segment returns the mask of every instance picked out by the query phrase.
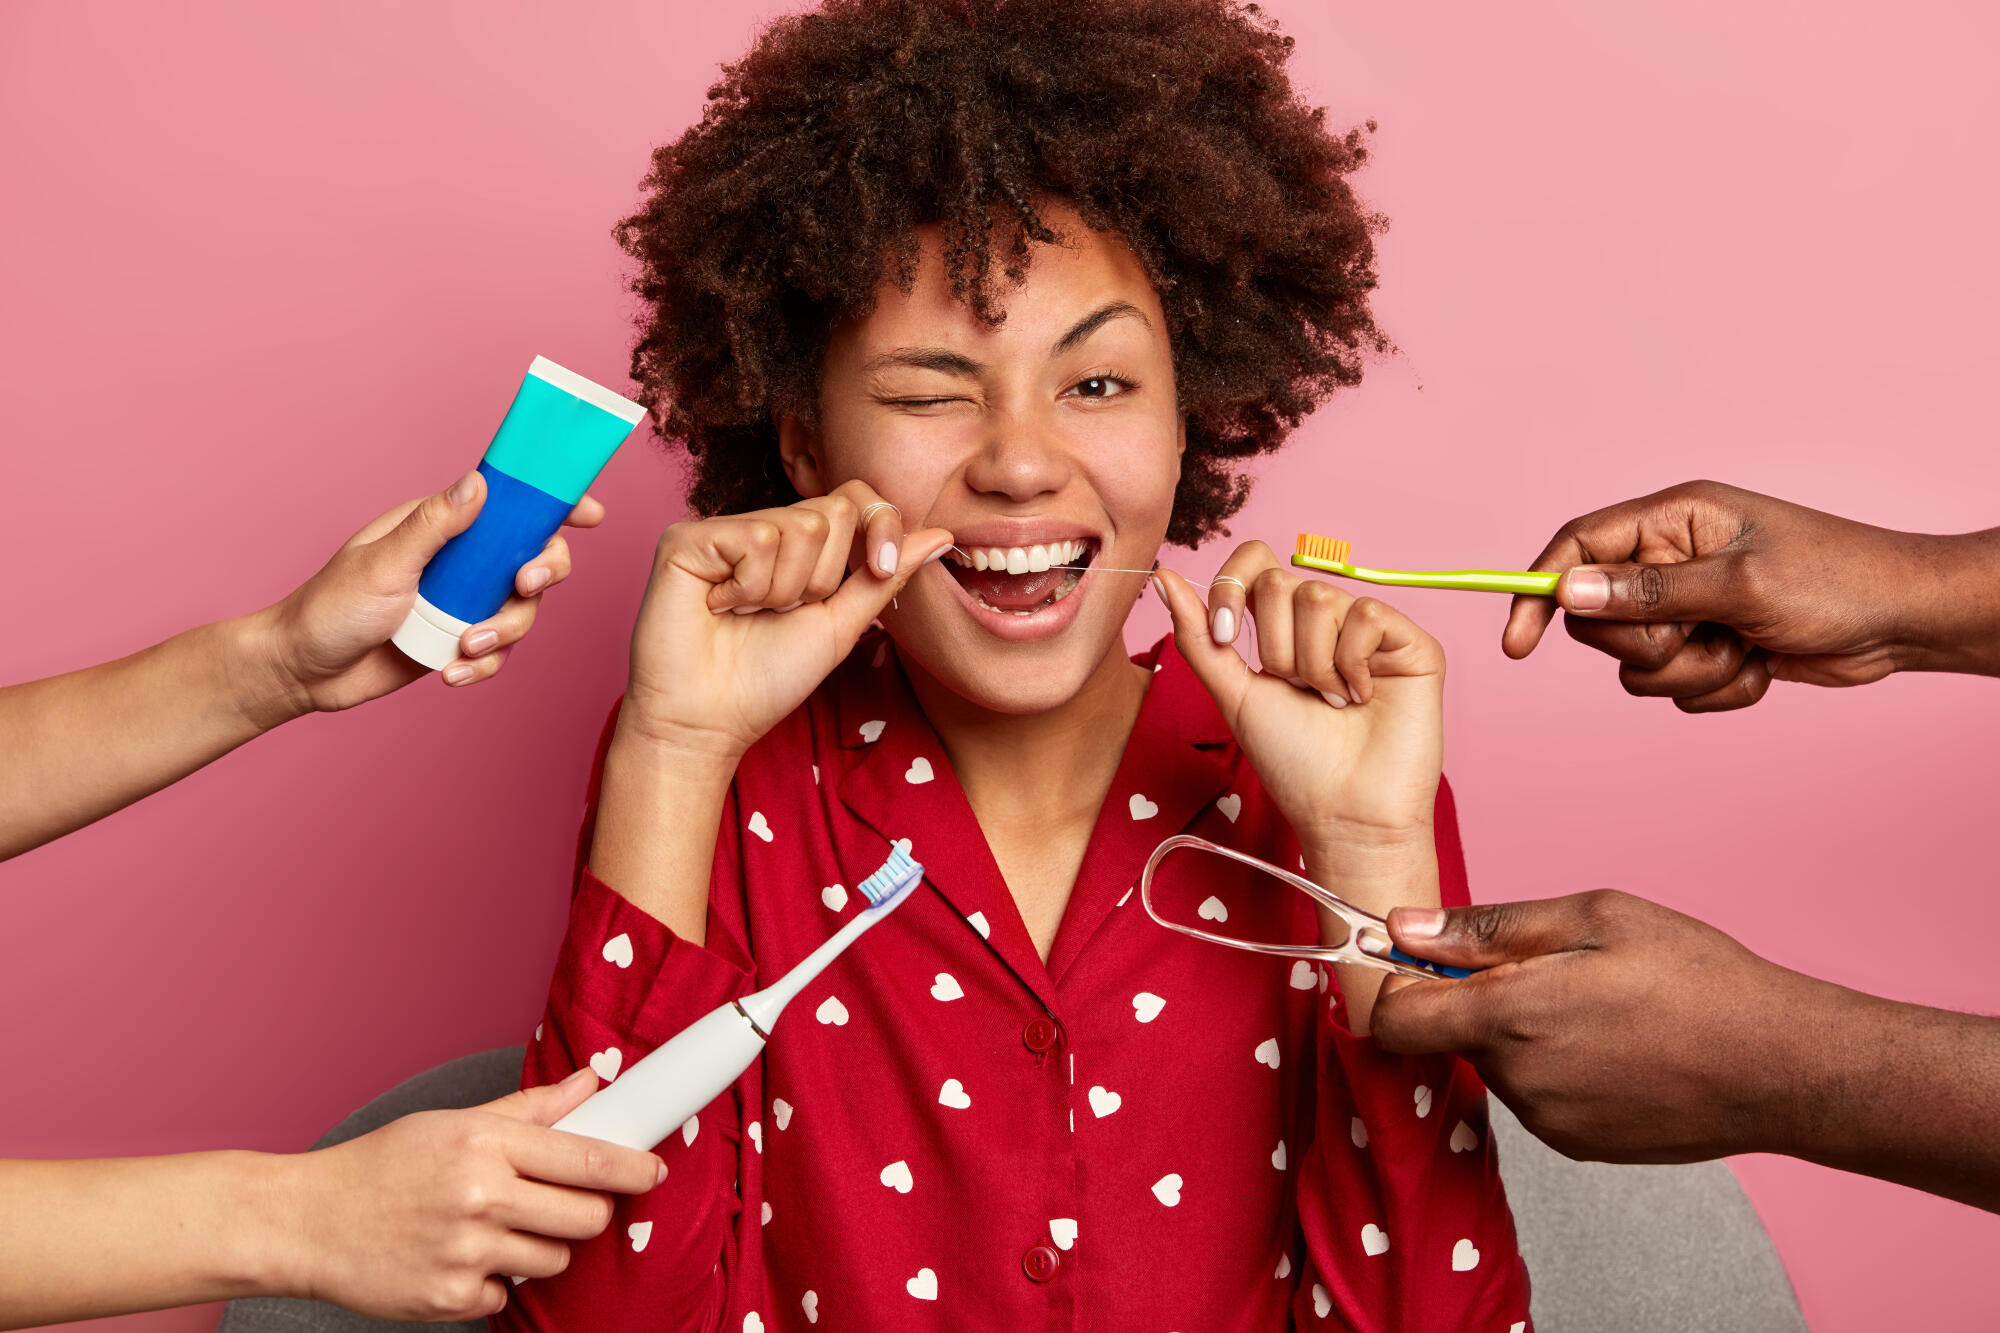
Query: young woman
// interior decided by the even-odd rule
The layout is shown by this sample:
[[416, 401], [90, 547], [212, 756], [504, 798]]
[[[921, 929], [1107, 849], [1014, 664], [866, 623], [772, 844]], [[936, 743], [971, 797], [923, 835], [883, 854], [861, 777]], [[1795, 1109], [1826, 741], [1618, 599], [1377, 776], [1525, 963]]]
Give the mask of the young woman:
[[[1465, 901], [1464, 871], [1440, 766], [1443, 655], [1430, 637], [1386, 605], [1291, 575], [1261, 542], [1238, 547], [1206, 599], [1174, 573], [1143, 576], [1163, 546], [1211, 537], [1244, 498], [1231, 461], [1270, 449], [1380, 341], [1367, 311], [1373, 222], [1346, 188], [1363, 150], [1295, 100], [1281, 66], [1289, 43], [1249, 11], [1218, 0], [847, 0], [774, 25], [716, 90], [702, 123], [657, 155], [646, 209], [621, 227], [651, 307], [634, 362], [667, 434], [691, 450], [695, 520], [668, 530], [634, 634], [629, 686], [599, 748], [569, 928], [528, 1080], [591, 1064], [607, 1079], [704, 1012], [783, 973], [862, 906], [853, 887], [902, 839], [927, 870], [921, 891], [806, 991], [758, 1065], [661, 1148], [670, 1175], [555, 1277], [521, 1284], [498, 1325], [510, 1329], [1525, 1328], [1529, 1299], [1474, 1077], [1454, 1058], [1388, 1056], [1364, 1039], [1378, 979], [1222, 950], [1160, 929], [1130, 899], [1158, 842], [1184, 829], [1306, 874], [1372, 910]], [[1347, 932], [1295, 892], [1217, 863], [1196, 869], [1203, 915], [1251, 935]], [[1175, 640], [1128, 659], [1121, 627], [1151, 583], [1173, 611]], [[1252, 618], [1258, 670], [1234, 646]]]

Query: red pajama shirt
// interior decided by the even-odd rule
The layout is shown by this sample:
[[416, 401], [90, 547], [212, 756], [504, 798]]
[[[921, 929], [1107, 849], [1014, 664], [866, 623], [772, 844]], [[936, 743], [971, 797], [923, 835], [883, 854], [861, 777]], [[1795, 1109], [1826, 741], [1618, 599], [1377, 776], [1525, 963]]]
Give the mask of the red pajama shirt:
[[[1392, 1056], [1344, 1029], [1339, 992], [1314, 965], [1221, 948], [1164, 930], [1146, 916], [1133, 887], [1160, 840], [1187, 831], [1285, 866], [1298, 864], [1298, 845], [1211, 700], [1168, 641], [1139, 660], [1156, 672], [1095, 828], [1046, 965], [1036, 951], [938, 739], [912, 696], [888, 637], [877, 632], [738, 765], [716, 847], [706, 945], [685, 942], [581, 867], [545, 1018], [526, 1060], [525, 1084], [551, 1083], [588, 1061], [607, 1079], [719, 1004], [773, 982], [863, 907], [856, 886], [902, 838], [926, 870], [923, 886], [792, 1001], [759, 1063], [659, 1148], [670, 1175], [649, 1195], [619, 1199], [613, 1225], [574, 1252], [565, 1273], [514, 1287], [500, 1330], [1181, 1330], [1439, 1330], [1523, 1333], [1529, 1293], [1475, 1075], [1456, 1058]], [[1312, 936], [1311, 902], [1276, 882], [1207, 856], [1183, 882], [1208, 895], [1179, 914], [1259, 938]], [[1440, 788], [1437, 827], [1444, 902], [1468, 901], [1450, 789]]]

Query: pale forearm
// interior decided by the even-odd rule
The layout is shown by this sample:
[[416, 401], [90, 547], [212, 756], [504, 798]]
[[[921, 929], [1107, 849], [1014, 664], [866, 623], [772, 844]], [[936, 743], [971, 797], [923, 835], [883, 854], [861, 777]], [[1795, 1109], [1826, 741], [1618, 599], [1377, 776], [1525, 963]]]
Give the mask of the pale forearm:
[[[1407, 838], [1361, 837], [1348, 842], [1305, 848], [1306, 876], [1352, 905], [1383, 917], [1396, 906], [1433, 907], [1440, 904], [1440, 882], [1433, 828], [1427, 824]], [[1357, 1035], [1367, 1035], [1375, 999], [1386, 974], [1379, 969], [1356, 965], [1336, 965], [1335, 974], [1347, 1002], [1349, 1029]], [[1319, 910], [1322, 942], [1333, 944], [1344, 940], [1350, 932], [1344, 920], [1326, 909]]]
[[0, 859], [4, 860], [81, 827], [174, 782], [301, 711], [267, 663], [262, 648], [265, 625], [261, 614], [199, 627], [123, 659], [56, 677], [0, 688]]
[[64, 1162], [0, 1161], [0, 1328], [16, 1328], [261, 1294], [282, 1294], [286, 1288], [276, 1250], [289, 1231], [280, 1215], [288, 1159], [246, 1152], [214, 1152], [155, 1158]]
[[647, 735], [622, 719], [607, 754], [589, 862], [592, 872], [619, 894], [693, 944], [704, 943], [709, 885], [717, 832], [734, 767], [732, 758], [687, 752]]

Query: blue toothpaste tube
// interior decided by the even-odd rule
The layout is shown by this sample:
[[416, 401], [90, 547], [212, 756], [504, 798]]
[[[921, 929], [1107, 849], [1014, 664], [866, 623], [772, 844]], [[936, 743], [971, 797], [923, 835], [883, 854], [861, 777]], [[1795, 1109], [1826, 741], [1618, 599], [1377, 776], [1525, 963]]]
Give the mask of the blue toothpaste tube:
[[416, 604], [391, 641], [408, 657], [435, 670], [457, 658], [462, 631], [496, 613], [511, 594], [517, 570], [539, 553], [611, 457], [645, 415], [644, 407], [537, 355], [479, 466], [488, 490], [484, 504], [472, 526], [444, 545], [422, 574]]

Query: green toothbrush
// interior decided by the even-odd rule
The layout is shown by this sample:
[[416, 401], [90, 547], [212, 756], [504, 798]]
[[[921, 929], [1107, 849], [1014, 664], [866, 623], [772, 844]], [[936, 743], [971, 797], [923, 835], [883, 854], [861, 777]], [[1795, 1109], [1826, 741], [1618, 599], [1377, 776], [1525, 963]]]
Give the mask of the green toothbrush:
[[1291, 565], [1382, 585], [1480, 591], [1530, 595], [1553, 596], [1560, 578], [1560, 573], [1489, 570], [1417, 571], [1382, 570], [1356, 566], [1349, 562], [1351, 543], [1313, 534], [1299, 533]]

